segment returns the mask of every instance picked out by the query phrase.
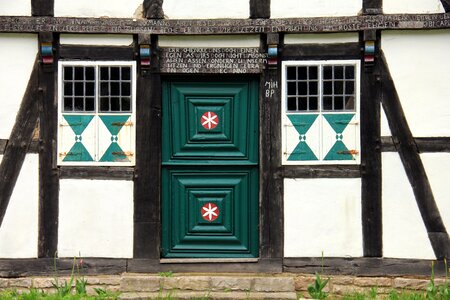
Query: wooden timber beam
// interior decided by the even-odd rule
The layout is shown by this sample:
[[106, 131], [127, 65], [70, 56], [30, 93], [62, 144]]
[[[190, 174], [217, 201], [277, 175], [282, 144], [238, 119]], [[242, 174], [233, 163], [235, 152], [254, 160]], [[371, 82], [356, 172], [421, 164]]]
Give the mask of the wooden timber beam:
[[250, 0], [250, 19], [266, 18], [270, 18], [270, 0]]
[[443, 6], [446, 13], [449, 13], [450, 11], [450, 0], [441, 0], [441, 2]]
[[421, 160], [418, 148], [414, 140], [402, 108], [401, 103], [392, 78], [390, 74], [387, 61], [382, 53], [380, 67], [381, 67], [382, 93], [382, 104], [387, 118], [394, 142], [396, 148], [397, 148], [406, 173], [411, 185], [432, 247], [437, 258], [441, 259], [450, 257], [450, 240], [435, 200], [433, 194], [425, 169]]
[[163, 0], [144, 0], [143, 5], [144, 12], [144, 16], [148, 19], [163, 19], [164, 15], [162, 7], [163, 3]]
[[35, 98], [36, 92], [38, 88], [38, 58], [36, 58], [31, 76], [19, 110], [16, 119], [14, 126], [11, 132], [10, 137], [3, 154], [3, 158], [0, 164], [0, 228], [4, 218], [11, 196], [25, 158], [27, 151], [32, 140], [34, 130], [36, 126], [39, 114], [38, 103]]
[[54, 14], [54, 0], [31, 0], [31, 4], [32, 14], [34, 16], [53, 16]]
[[439, 29], [450, 28], [450, 13], [442, 13], [438, 14], [417, 14], [367, 15], [347, 17], [294, 18], [284, 19], [225, 19], [203, 20], [186, 20], [142, 19], [138, 20], [127, 18], [80, 18], [48, 17], [0, 16], [0, 32], [29, 32], [92, 33], [141, 34], [162, 34], [166, 35], [195, 34], [241, 34], [264, 33], [292, 33], [351, 32], [365, 30], [414, 29]]

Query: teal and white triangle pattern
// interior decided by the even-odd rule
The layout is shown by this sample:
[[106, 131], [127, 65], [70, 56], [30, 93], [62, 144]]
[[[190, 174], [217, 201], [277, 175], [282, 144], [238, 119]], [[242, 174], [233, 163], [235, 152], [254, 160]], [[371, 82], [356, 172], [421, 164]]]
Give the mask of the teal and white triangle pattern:
[[323, 152], [323, 161], [353, 161], [358, 160], [359, 156], [358, 139], [358, 124], [355, 113], [330, 113], [328, 114], [323, 114], [322, 119], [323, 126], [322, 127], [323, 144], [322, 148]]
[[318, 114], [292, 114], [287, 116], [285, 126], [284, 142], [285, 146], [285, 152], [282, 159], [288, 164], [296, 164], [304, 162], [307, 163], [319, 160], [320, 154], [320, 127]]
[[96, 145], [95, 141], [96, 133], [96, 128], [94, 115], [80, 115], [69, 114], [63, 115], [60, 121], [60, 129], [58, 157], [58, 161], [63, 163], [82, 162], [91, 162], [95, 160]]
[[98, 148], [99, 158], [99, 162], [106, 163], [116, 163], [118, 162], [129, 163], [134, 161], [134, 153], [132, 145], [132, 134], [133, 126], [131, 120], [131, 115], [109, 115], [100, 115], [98, 120], [99, 134], [98, 140], [99, 144]]

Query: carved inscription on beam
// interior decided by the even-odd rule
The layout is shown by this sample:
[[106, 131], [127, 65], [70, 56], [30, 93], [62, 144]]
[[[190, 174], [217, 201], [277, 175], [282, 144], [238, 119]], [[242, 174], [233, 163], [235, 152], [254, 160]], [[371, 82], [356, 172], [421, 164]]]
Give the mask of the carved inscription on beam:
[[266, 61], [266, 53], [259, 53], [259, 48], [160, 48], [160, 57], [161, 73], [223, 73], [221, 74], [232, 73], [236, 74], [243, 73], [260, 73]]
[[290, 33], [313, 32], [343, 32], [375, 29], [379, 30], [388, 29], [419, 29], [450, 28], [450, 13], [440, 14], [381, 15], [370, 15], [347, 17], [306, 18], [280, 19], [236, 19], [200, 20], [145, 20], [109, 18], [71, 18], [37, 17], [16, 17], [6, 16], [0, 17], [0, 32], [48, 32], [81, 33], [118, 33], [143, 34], [241, 34], [285, 32]]

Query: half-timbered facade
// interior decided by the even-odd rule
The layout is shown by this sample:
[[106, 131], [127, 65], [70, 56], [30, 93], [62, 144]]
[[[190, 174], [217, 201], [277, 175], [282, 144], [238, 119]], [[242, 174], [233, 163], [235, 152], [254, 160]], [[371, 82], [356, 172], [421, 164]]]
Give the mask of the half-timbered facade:
[[326, 272], [363, 275], [428, 274], [430, 260], [437, 260], [436, 272], [444, 273], [443, 260], [449, 257], [450, 197], [450, 90], [448, 86], [450, 35], [450, 2], [446, 0], [288, 0], [202, 0], [64, 1], [24, 0], [0, 3], [0, 277], [52, 273], [54, 256], [59, 258], [60, 269], [70, 268], [73, 256], [81, 256], [94, 274], [129, 272], [192, 271], [251, 272], [315, 272], [324, 262]]

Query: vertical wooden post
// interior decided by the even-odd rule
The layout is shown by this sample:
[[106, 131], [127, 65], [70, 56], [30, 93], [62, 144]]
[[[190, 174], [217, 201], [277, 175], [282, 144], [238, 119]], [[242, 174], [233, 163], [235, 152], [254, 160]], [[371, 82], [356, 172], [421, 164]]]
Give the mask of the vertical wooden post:
[[137, 126], [136, 131], [136, 159], [134, 193], [134, 258], [147, 258], [160, 259], [160, 177], [161, 169], [160, 165], [161, 157], [161, 81], [160, 77], [157, 50], [158, 36], [139, 35], [137, 46], [144, 44], [149, 44], [151, 51], [151, 60], [149, 68], [146, 69], [139, 65], [137, 78], [136, 121]]
[[250, 17], [251, 19], [264, 18], [270, 18], [270, 0], [250, 0]]
[[53, 33], [39, 33], [39, 46], [43, 43], [50, 43], [53, 48], [53, 63], [47, 66], [41, 61], [39, 68], [39, 92], [38, 96], [40, 109], [40, 132], [39, 139], [40, 143], [39, 152], [39, 223], [38, 246], [38, 257], [54, 257], [57, 251], [58, 239], [59, 190], [59, 173], [57, 165], [57, 152], [58, 102], [56, 91], [57, 73], [57, 66], [58, 40]]
[[[370, 64], [363, 59], [361, 71], [361, 143], [362, 154], [361, 159], [362, 201], [363, 252], [365, 257], [382, 257], [382, 201], [381, 186], [382, 182], [381, 167], [380, 115], [380, 93], [379, 70], [378, 66], [379, 60], [378, 50], [375, 51], [375, 61]], [[379, 32], [373, 31], [367, 31], [363, 33], [361, 43], [363, 44], [367, 41], [375, 41], [375, 49], [379, 49], [380, 43], [380, 36]]]

